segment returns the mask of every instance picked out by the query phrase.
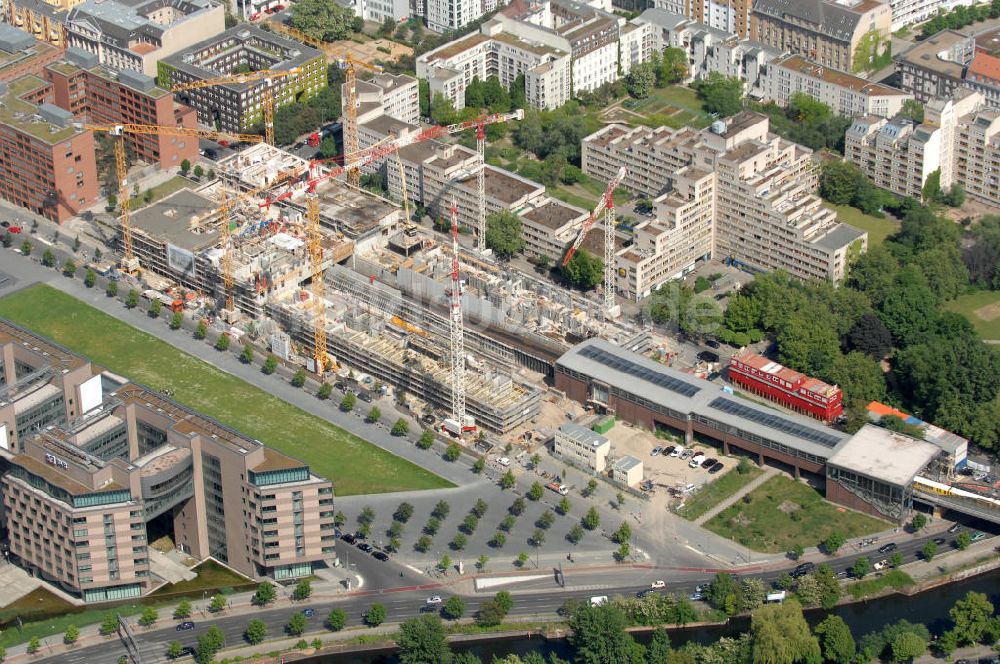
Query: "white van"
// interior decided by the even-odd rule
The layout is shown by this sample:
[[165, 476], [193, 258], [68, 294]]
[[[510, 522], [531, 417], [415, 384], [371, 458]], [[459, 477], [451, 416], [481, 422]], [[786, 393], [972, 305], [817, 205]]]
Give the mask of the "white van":
[[608, 596], [594, 596], [590, 598], [590, 602], [591, 606], [600, 606], [608, 602]]
[[685, 449], [683, 445], [678, 445], [670, 452], [669, 457], [679, 457], [683, 453]]

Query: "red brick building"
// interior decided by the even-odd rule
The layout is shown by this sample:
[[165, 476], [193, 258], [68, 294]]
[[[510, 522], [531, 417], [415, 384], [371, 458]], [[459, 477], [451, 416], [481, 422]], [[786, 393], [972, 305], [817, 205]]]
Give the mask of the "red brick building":
[[0, 187], [0, 197], [53, 221], [61, 223], [97, 201], [98, 192], [93, 133], [74, 128], [70, 113], [51, 104], [51, 95], [48, 83], [30, 74], [8, 84], [0, 84]]
[[797, 412], [810, 416], [828, 423], [839, 417], [843, 413], [842, 396], [840, 388], [788, 368], [765, 357], [744, 349], [733, 355], [729, 365], [729, 380], [752, 393], [778, 403]]

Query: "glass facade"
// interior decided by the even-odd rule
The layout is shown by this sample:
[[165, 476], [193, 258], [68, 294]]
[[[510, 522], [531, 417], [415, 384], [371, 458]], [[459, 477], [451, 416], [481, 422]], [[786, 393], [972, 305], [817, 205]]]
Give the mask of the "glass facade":
[[139, 456], [143, 456], [163, 445], [167, 442], [167, 433], [160, 429], [138, 420], [136, 428], [138, 447], [138, 452]]
[[85, 443], [80, 445], [82, 449], [92, 455], [105, 461], [115, 458], [120, 458], [128, 460], [128, 443], [126, 425], [122, 424], [109, 431], [104, 433]]
[[299, 563], [281, 566], [273, 568], [273, 576], [276, 580], [301, 577], [307, 576], [311, 575], [313, 570], [312, 563]]
[[828, 482], [836, 482], [845, 490], [857, 496], [883, 514], [894, 519], [900, 519], [905, 514], [909, 512], [912, 506], [912, 488], [908, 486], [904, 487], [888, 484], [882, 481], [844, 469], [828, 465], [827, 470]]
[[93, 603], [110, 601], [140, 597], [142, 592], [142, 588], [141, 584], [129, 584], [120, 586], [91, 589], [85, 589], [83, 593], [84, 602]]
[[219, 459], [212, 455], [202, 452], [202, 462], [209, 546], [210, 554], [223, 562], [228, 562], [225, 515], [223, 492], [221, 481], [221, 467]]
[[310, 475], [308, 466], [271, 471], [266, 471], [258, 473], [250, 471], [248, 475], [250, 484], [260, 487], [281, 484], [304, 481], [308, 480]]
[[65, 418], [65, 407], [62, 393], [58, 393], [46, 400], [16, 415], [16, 421], [17, 436], [19, 440], [33, 431], [37, 431], [51, 425], [63, 422]]

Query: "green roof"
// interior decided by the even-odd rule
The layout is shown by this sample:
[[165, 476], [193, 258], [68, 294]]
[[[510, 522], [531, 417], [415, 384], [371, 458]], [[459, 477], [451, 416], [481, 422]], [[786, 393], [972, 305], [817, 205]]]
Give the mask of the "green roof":
[[50, 123], [31, 118], [39, 111], [37, 106], [22, 100], [18, 97], [43, 87], [46, 83], [41, 79], [33, 75], [20, 78], [10, 83], [6, 95], [2, 97], [3, 105], [0, 109], [0, 123], [8, 125], [20, 131], [51, 145], [64, 141], [78, 132], [74, 127], [58, 128]]

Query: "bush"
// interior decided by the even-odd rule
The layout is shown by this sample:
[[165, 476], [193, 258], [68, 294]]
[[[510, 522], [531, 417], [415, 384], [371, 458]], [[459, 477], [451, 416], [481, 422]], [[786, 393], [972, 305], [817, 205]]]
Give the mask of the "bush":
[[226, 333], [222, 333], [217, 339], [215, 345], [215, 349], [221, 352], [228, 351], [230, 344], [230, 336]]
[[535, 501], [540, 501], [544, 494], [544, 489], [539, 482], [534, 482], [530, 488], [526, 495], [530, 500]]
[[445, 618], [452, 620], [457, 620], [463, 616], [465, 609], [465, 604], [463, 599], [459, 596], [453, 594], [445, 603], [442, 609], [442, 612]]
[[332, 392], [333, 387], [329, 382], [324, 382], [320, 387], [317, 393], [317, 398], [324, 400], [328, 399]]
[[91, 288], [95, 285], [96, 279], [96, 272], [92, 269], [87, 269], [84, 279], [84, 284], [87, 288]]
[[453, 462], [457, 461], [461, 455], [461, 447], [456, 443], [453, 442], [449, 443], [443, 456], [446, 461]]
[[377, 603], [371, 606], [365, 614], [364, 619], [365, 624], [371, 627], [375, 627], [381, 624], [387, 618], [387, 612], [385, 606]]
[[269, 375], [273, 374], [276, 370], [278, 365], [278, 361], [277, 357], [271, 354], [265, 360], [262, 366], [261, 370], [265, 375]]
[[365, 422], [370, 423], [375, 423], [379, 421], [381, 417], [381, 411], [377, 406], [373, 406], [369, 411], [365, 417]]
[[297, 388], [301, 388], [304, 384], [306, 380], [306, 374], [305, 370], [300, 368], [295, 373], [290, 381], [292, 385]]
[[409, 425], [405, 418], [399, 417], [393, 425], [390, 433], [394, 436], [404, 436], [408, 433], [409, 429]]
[[138, 304], [138, 300], [139, 294], [136, 289], [130, 289], [127, 295], [125, 304], [126, 308], [130, 309], [135, 308]]
[[332, 631], [340, 631], [345, 627], [347, 618], [346, 613], [342, 608], [335, 608], [330, 611], [326, 621], [326, 627]]
[[419, 448], [424, 450], [429, 449], [433, 445], [434, 439], [434, 433], [429, 429], [425, 429], [422, 433], [416, 444]]
[[199, 322], [193, 335], [196, 340], [202, 340], [206, 338], [207, 334], [207, 325], [204, 320]]
[[42, 264], [47, 267], [54, 267], [56, 262], [55, 254], [50, 250], [46, 249], [42, 257]]
[[106, 287], [106, 295], [112, 298], [117, 296], [118, 290], [118, 285], [116, 281], [109, 281]]
[[25, 256], [30, 256], [32, 252], [32, 245], [30, 241], [25, 240], [22, 244], [20, 248], [21, 253]]
[[63, 265], [62, 271], [64, 275], [68, 277], [72, 277], [76, 274], [77, 266], [75, 262], [71, 259], [67, 259]]
[[257, 619], [253, 619], [249, 621], [244, 632], [244, 637], [246, 641], [252, 645], [256, 645], [260, 643], [266, 638], [267, 632], [267, 625], [263, 620]]

